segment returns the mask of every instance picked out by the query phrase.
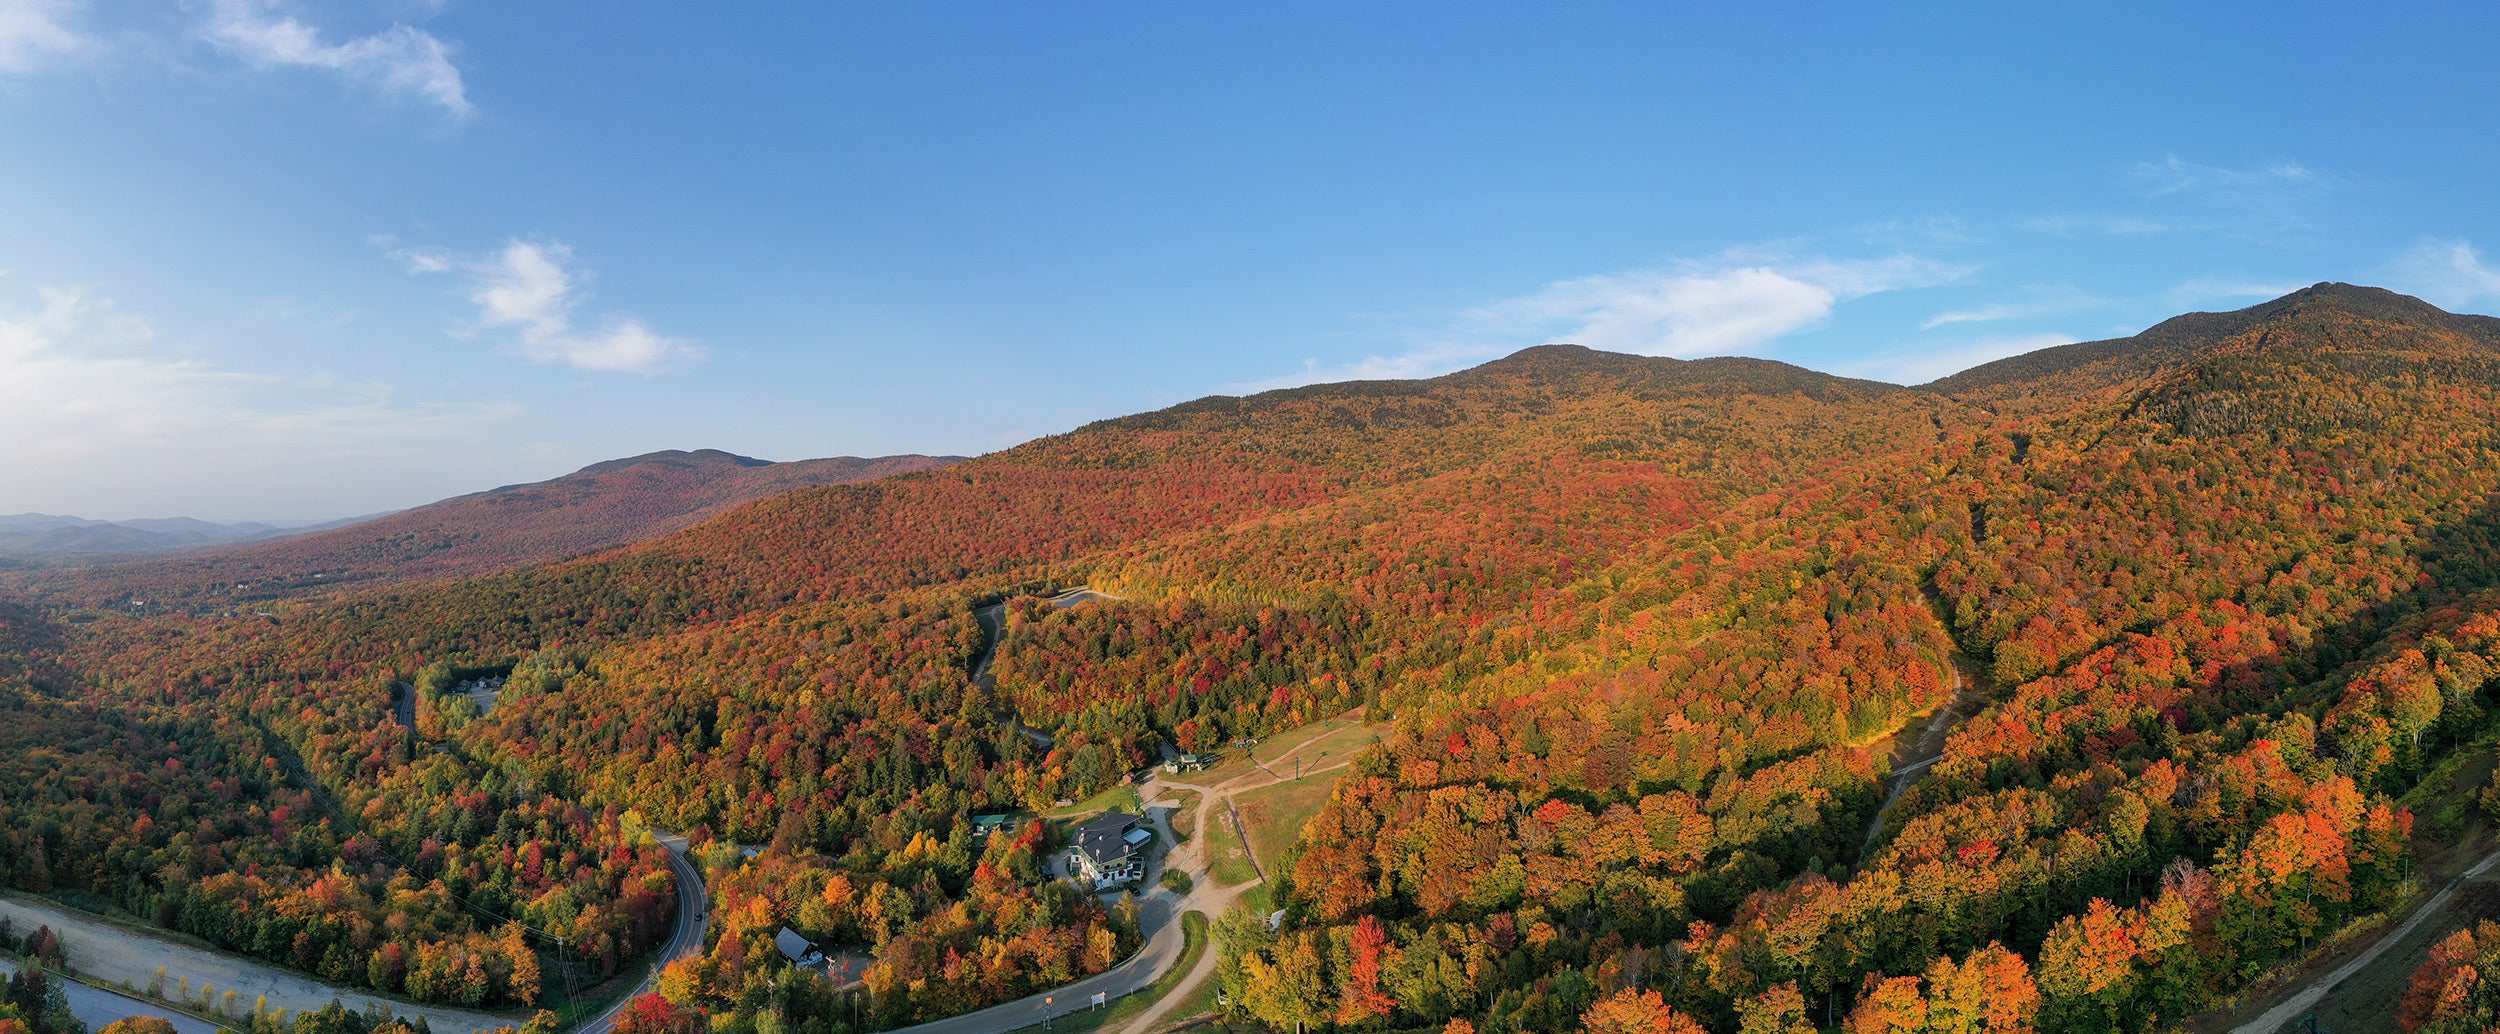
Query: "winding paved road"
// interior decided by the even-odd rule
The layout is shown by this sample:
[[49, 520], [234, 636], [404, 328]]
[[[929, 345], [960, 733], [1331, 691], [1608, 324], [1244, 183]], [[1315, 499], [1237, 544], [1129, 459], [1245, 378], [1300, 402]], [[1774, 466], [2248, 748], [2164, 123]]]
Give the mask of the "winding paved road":
[[1090, 1008], [1091, 996], [1099, 992], [1111, 1001], [1149, 986], [1180, 957], [1186, 942], [1178, 917], [1183, 910], [1159, 887], [1144, 898], [1140, 925], [1150, 931], [1146, 945], [1129, 959], [1104, 972], [1045, 992], [966, 1014], [900, 1029], [894, 1034], [991, 1034], [1012, 1030]]
[[[1176, 846], [1150, 871], [1139, 924], [1148, 934], [1147, 943], [1135, 956], [1101, 974], [980, 1011], [900, 1029], [893, 1034], [996, 1034], [1089, 1008], [1092, 994], [1103, 993], [1108, 1001], [1144, 989], [1162, 976], [1180, 958], [1186, 943], [1179, 916], [1194, 910], [1213, 920], [1262, 880], [1222, 887], [1209, 878], [1207, 847], [1213, 808], [1221, 797], [1230, 808], [1230, 793], [1272, 785], [1285, 779], [1262, 766], [1213, 787], [1157, 779], [1150, 802], [1169, 789], [1199, 793], [1197, 835], [1187, 844]], [[1190, 971], [1151, 1008], [1126, 1026], [1124, 1034], [1145, 1034], [1213, 973], [1217, 958], [1210, 925], [1210, 943]], [[1176, 867], [1193, 876], [1191, 892], [1175, 897], [1156, 880], [1164, 867]], [[1167, 844], [1173, 842], [1168, 818], [1149, 805], [1147, 810]], [[1317, 775], [1351, 766], [1351, 759], [1304, 774]], [[1278, 756], [1277, 761], [1295, 755], [1307, 742]]]
[[643, 981], [604, 1012], [578, 1025], [574, 1030], [588, 1034], [611, 1030], [615, 1020], [637, 996], [654, 989], [661, 970], [666, 964], [686, 955], [698, 953], [704, 948], [708, 919], [708, 891], [700, 874], [686, 857], [688, 843], [684, 835], [653, 832], [668, 852], [679, 886], [675, 930]]
[[[1223, 915], [1245, 892], [1265, 882], [1264, 871], [1238, 818], [1232, 795], [1288, 780], [1252, 757], [1256, 772], [1269, 777], [1261, 782], [1248, 772], [1211, 787], [1164, 781], [1160, 784], [1164, 789], [1193, 791], [1200, 795], [1193, 842], [1168, 856], [1172, 864], [1182, 866], [1195, 877], [1192, 894], [1184, 904], [1213, 918]], [[1225, 887], [1213, 883], [1208, 855], [1213, 810], [1220, 795], [1249, 860], [1258, 877], [1240, 885]], [[1120, 1034], [1149, 1034], [1214, 974], [1218, 961], [1211, 922], [1209, 944], [1193, 967], [1154, 1005], [1125, 1028]], [[1352, 758], [1293, 777], [1306, 778], [1351, 767]], [[1279, 763], [1327, 737], [1317, 735], [1274, 758]]]

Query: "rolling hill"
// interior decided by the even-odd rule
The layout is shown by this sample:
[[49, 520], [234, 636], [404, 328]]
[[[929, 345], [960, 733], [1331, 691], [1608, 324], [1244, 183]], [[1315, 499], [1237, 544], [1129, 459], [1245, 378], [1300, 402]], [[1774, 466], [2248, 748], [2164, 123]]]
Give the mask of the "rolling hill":
[[942, 466], [960, 458], [911, 455], [871, 458], [843, 457], [774, 463], [712, 450], [671, 450], [599, 463], [548, 481], [500, 487], [334, 528], [261, 543], [115, 565], [83, 567], [48, 576], [51, 592], [100, 602], [119, 597], [149, 598], [155, 606], [212, 606], [278, 599], [345, 586], [476, 573], [545, 563], [666, 534], [746, 502], [801, 488], [860, 481]]

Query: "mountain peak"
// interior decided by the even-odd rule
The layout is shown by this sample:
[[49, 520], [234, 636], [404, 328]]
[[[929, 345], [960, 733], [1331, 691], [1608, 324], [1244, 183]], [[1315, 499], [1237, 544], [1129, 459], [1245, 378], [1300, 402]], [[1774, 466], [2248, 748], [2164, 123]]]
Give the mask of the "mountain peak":
[[2332, 304], [2350, 308], [2393, 308], [2446, 315], [2444, 311], [2418, 298], [2380, 287], [2325, 281], [2290, 293], [2268, 304], [2285, 306], [2306, 303]]
[[[2053, 347], [1984, 364], [1924, 386], [1948, 394], [2027, 391], [2049, 378], [2082, 378], [2067, 389], [2131, 381], [2165, 365], [2194, 360], [2237, 342], [2286, 345], [2444, 339], [2500, 349], [2500, 322], [2487, 317], [2454, 315], [2423, 300], [2382, 288], [2336, 282], [2322, 282], [2256, 305], [2224, 312], [2191, 312], [2167, 319], [2134, 336]], [[2354, 320], [2381, 325], [2375, 329], [2355, 330]]]
[[2270, 301], [2232, 312], [2217, 315], [2241, 317], [2249, 324], [2323, 311], [2338, 312], [2375, 319], [2444, 325], [2455, 319], [2454, 315], [2418, 298], [2383, 288], [2335, 282], [2322, 282]]
[[679, 450], [670, 449], [596, 463], [581, 468], [577, 474], [600, 474], [642, 465], [658, 463], [682, 466], [691, 465], [732, 465], [742, 467], [765, 467], [773, 465], [771, 461], [757, 459], [715, 449]]

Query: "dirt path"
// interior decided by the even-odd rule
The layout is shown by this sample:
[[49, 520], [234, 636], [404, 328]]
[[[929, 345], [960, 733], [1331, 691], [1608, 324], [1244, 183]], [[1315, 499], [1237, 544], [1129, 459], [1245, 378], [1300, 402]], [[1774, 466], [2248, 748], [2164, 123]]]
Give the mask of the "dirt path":
[[[1212, 920], [1231, 908], [1246, 892], [1264, 882], [1264, 877], [1231, 887], [1218, 884], [1212, 879], [1208, 849], [1211, 838], [1210, 813], [1219, 795], [1218, 788], [1172, 782], [1160, 782], [1161, 789], [1193, 791], [1199, 794], [1194, 836], [1188, 844], [1178, 846], [1166, 855], [1165, 864], [1190, 874], [1195, 883], [1179, 907], [1202, 912]], [[1149, 1009], [1125, 1027], [1121, 1034], [1147, 1034], [1214, 973], [1218, 955], [1210, 922], [1209, 944], [1189, 971]], [[1233, 812], [1228, 790], [1223, 794], [1227, 813]], [[1245, 854], [1250, 854], [1247, 837], [1242, 835]], [[1227, 788], [1237, 779], [1218, 785]]]
[[[119, 1019], [142, 1016], [162, 1017], [172, 1023], [177, 1034], [217, 1034], [218, 1025], [155, 1003], [70, 980], [61, 984], [72, 1015], [94, 1032]], [[0, 976], [14, 975], [20, 970], [16, 963], [0, 958]]]
[[225, 991], [235, 991], [237, 1008], [248, 1014], [258, 997], [266, 996], [269, 1006], [297, 1012], [320, 1010], [335, 999], [348, 1009], [362, 1011], [374, 1005], [410, 1021], [421, 1016], [437, 1034], [469, 1034], [522, 1024], [527, 1016], [507, 1017], [440, 1006], [420, 1005], [359, 990], [340, 988], [220, 952], [151, 937], [45, 903], [14, 897], [0, 897], [0, 915], [8, 918], [17, 930], [31, 932], [37, 925], [48, 925], [62, 937], [69, 966], [79, 974], [106, 983], [147, 989], [160, 966], [166, 969], [164, 982], [168, 996], [176, 992], [179, 979], [188, 977], [190, 993], [195, 999], [204, 987], [213, 987], [221, 1000]]
[[1953, 729], [1977, 709], [1989, 695], [1974, 663], [1956, 651], [1948, 662], [1952, 694], [1947, 704], [1934, 711], [1916, 737], [1902, 740], [1896, 732], [1891, 772], [1884, 782], [1885, 796], [1870, 824], [1859, 853], [1860, 865], [1879, 840], [1890, 812], [1909, 788], [1917, 783], [1940, 758]]
[[[984, 632], [985, 640], [982, 653], [971, 668], [969, 679], [975, 686], [995, 699], [996, 682], [992, 666], [1003, 639], [1003, 614], [1005, 605], [1004, 601], [975, 611], [976, 620]], [[1051, 735], [1025, 725], [1019, 717], [1010, 718], [1010, 723], [1019, 733], [1046, 750], [1054, 745]], [[1093, 593], [1090, 589], [1080, 588], [1052, 599], [1054, 606], [1067, 606], [1056, 601], [1078, 593]], [[1093, 594], [1102, 599], [1119, 599], [1103, 594]]]
[[1085, 586], [1081, 586], [1047, 598], [1045, 602], [1056, 608], [1064, 609], [1084, 602], [1124, 601], [1125, 598]]
[[2481, 858], [2472, 868], [2445, 882], [2439, 890], [2416, 907], [2410, 916], [2351, 959], [2279, 1002], [2256, 1018], [2232, 1029], [2231, 1034], [2274, 1034], [2308, 1013], [2340, 985], [2368, 966], [2391, 948], [2401, 943], [2420, 925], [2444, 913], [2446, 907], [2466, 885], [2479, 879], [2500, 863], [2500, 847]]
[[[0, 896], [0, 915], [22, 933], [47, 925], [62, 937], [69, 966], [82, 977], [146, 990], [163, 966], [162, 986], [168, 998], [181, 993], [184, 979], [193, 998], [212, 987], [221, 1003], [226, 990], [235, 992], [235, 1007], [248, 1013], [263, 996], [269, 1006], [295, 1013], [318, 1010], [333, 1001], [358, 1012], [377, 1004], [403, 1019], [422, 1017], [437, 1034], [465, 1034], [520, 1026], [527, 1015], [504, 1016], [443, 1006], [422, 1005], [360, 989], [338, 987], [224, 952], [159, 938], [37, 900]], [[702, 879], [686, 859], [684, 838], [662, 834], [681, 887], [675, 931], [659, 957], [665, 960], [702, 949], [708, 911]], [[90, 989], [86, 1008], [96, 1013], [143, 1005], [151, 1015], [180, 1015], [158, 1005]], [[573, 1029], [582, 1032], [606, 1032], [631, 997]]]
[[[1189, 844], [1176, 848], [1166, 857], [1167, 865], [1183, 869], [1197, 881], [1185, 905], [1214, 918], [1220, 916], [1253, 888], [1264, 884], [1267, 877], [1240, 817], [1233, 795], [1287, 781], [1339, 771], [1352, 766], [1352, 758], [1290, 777], [1281, 776], [1253, 757], [1253, 769], [1211, 786], [1157, 779], [1158, 789], [1198, 793], [1196, 835]], [[1127, 1025], [1119, 1034], [1149, 1034], [1214, 974], [1219, 957], [1210, 927], [1210, 943], [1195, 965], [1151, 1008]], [[1220, 886], [1212, 880], [1210, 856], [1213, 811], [1219, 800], [1257, 878], [1234, 886]], [[1272, 758], [1280, 763], [1326, 737], [1319, 735]]]

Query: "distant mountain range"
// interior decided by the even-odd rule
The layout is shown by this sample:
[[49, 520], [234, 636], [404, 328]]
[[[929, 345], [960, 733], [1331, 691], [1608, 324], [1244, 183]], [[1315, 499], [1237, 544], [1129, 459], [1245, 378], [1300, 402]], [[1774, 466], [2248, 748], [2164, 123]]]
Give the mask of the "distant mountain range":
[[62, 515], [27, 513], [0, 516], [0, 554], [28, 557], [51, 557], [69, 554], [146, 552], [246, 542], [337, 527], [366, 520], [371, 516], [324, 522], [256, 522], [220, 523], [182, 517], [109, 521]]
[[[184, 518], [115, 522], [35, 515], [0, 517], [0, 554], [90, 562], [42, 577], [67, 580], [106, 595], [126, 592], [164, 600], [266, 600], [339, 585], [475, 573], [546, 562], [666, 534], [746, 502], [800, 488], [848, 483], [945, 465], [961, 458], [916, 455], [829, 458], [777, 463], [709, 449], [665, 451], [598, 463], [549, 481], [510, 485], [379, 516], [300, 529], [260, 523], [224, 525]], [[172, 550], [199, 546], [166, 557], [92, 557], [75, 554]]]

